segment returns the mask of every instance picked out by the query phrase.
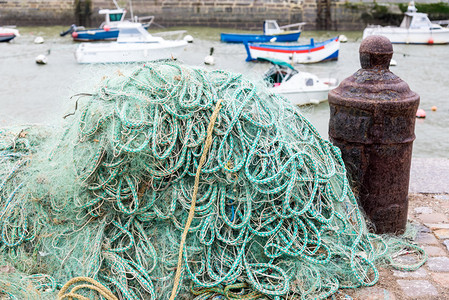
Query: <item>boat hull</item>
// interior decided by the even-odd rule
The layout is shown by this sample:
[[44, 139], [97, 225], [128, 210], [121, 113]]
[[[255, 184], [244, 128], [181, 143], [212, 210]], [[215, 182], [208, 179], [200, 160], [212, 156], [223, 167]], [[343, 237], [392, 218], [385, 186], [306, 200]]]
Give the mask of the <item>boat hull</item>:
[[119, 63], [136, 62], [151, 61], [165, 59], [177, 58], [184, 49], [187, 44], [185, 41], [166, 41], [162, 44], [156, 43], [97, 43], [92, 44], [88, 43], [82, 43], [76, 50], [75, 56], [78, 63]]
[[375, 27], [368, 27], [364, 30], [363, 34], [363, 38], [372, 35], [380, 35], [385, 37], [389, 39], [392, 43], [401, 44], [449, 44], [449, 29], [444, 28], [438, 29], [430, 29], [426, 28], [422, 29], [409, 29], [394, 27], [385, 27], [377, 26]]
[[15, 38], [16, 36], [15, 34], [11, 33], [0, 33], [0, 42], [8, 42]]
[[84, 41], [82, 42], [95, 41], [110, 40], [112, 41], [117, 39], [119, 32], [120, 31], [116, 28], [112, 28], [107, 31], [103, 29], [93, 29], [87, 30], [75, 31], [72, 33], [72, 37], [74, 41]]
[[278, 59], [292, 64], [305, 63], [314, 63], [331, 60], [337, 60], [339, 51], [340, 44], [339, 37], [334, 38], [320, 43], [312, 43], [309, 45], [286, 45], [264, 44], [255, 44], [247, 43], [245, 46], [248, 56], [246, 60], [248, 61], [255, 60], [260, 57], [263, 58]]
[[272, 88], [271, 91], [281, 95], [288, 99], [292, 104], [300, 106], [304, 105], [313, 104], [318, 104], [327, 101], [330, 88], [325, 89], [321, 90], [309, 91], [292, 91], [280, 90], [276, 88]]
[[[72, 33], [72, 37], [74, 41], [84, 42], [97, 41], [113, 41], [117, 40], [119, 33], [119, 29], [115, 27], [114, 27], [107, 30], [101, 28], [85, 30], [81, 30], [75, 31]], [[148, 29], [148, 25], [143, 25], [144, 29]]]
[[248, 34], [226, 33], [221, 33], [221, 41], [229, 43], [248, 43], [253, 42], [264, 43], [272, 41], [274, 38], [276, 42], [294, 42], [298, 40], [300, 36], [301, 31], [295, 31], [293, 32], [288, 32], [274, 35], [256, 34]]

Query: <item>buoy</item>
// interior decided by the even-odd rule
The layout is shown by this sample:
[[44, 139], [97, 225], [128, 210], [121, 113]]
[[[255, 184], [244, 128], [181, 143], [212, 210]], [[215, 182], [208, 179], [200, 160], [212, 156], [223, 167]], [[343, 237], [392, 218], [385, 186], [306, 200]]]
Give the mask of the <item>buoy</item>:
[[390, 66], [396, 66], [397, 65], [397, 61], [393, 59], [391, 59], [390, 62]]
[[431, 109], [433, 111], [437, 111], [437, 107], [436, 106], [432, 106]]
[[40, 44], [44, 43], [44, 41], [43, 37], [38, 36], [38, 37], [35, 38], [34, 43], [36, 44]]
[[104, 25], [103, 28], [106, 32], [110, 31], [110, 26], [108, 25]]
[[204, 62], [207, 65], [214, 65], [214, 57], [212, 56], [214, 51], [214, 49], [212, 46], [210, 49], [210, 53], [209, 55], [205, 57]]
[[191, 35], [187, 35], [183, 38], [184, 40], [185, 41], [189, 43], [193, 43], [193, 39], [194, 40], [192, 36]]
[[433, 38], [431, 38], [428, 40], [428, 44], [432, 45], [434, 42]]
[[341, 35], [340, 34], [339, 39], [341, 43], [346, 43], [348, 40], [346, 36], [345, 35]]
[[35, 59], [35, 60], [37, 64], [47, 64], [47, 57], [45, 55], [41, 54], [42, 55], [38, 55]]
[[426, 112], [422, 109], [418, 109], [416, 113], [416, 117], [419, 118], [425, 118], [426, 116]]
[[78, 36], [78, 32], [74, 31], [73, 33], [72, 31], [72, 36], [73, 38], [77, 38]]

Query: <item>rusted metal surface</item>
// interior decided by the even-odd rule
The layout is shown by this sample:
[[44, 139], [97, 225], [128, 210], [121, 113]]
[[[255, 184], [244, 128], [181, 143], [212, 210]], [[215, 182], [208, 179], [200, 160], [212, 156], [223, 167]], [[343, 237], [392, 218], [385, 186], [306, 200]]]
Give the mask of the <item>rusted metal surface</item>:
[[342, 81], [340, 85], [329, 93], [330, 116], [329, 129], [330, 140], [341, 149], [343, 157], [353, 189], [368, 218], [373, 222], [377, 233], [402, 233], [405, 229], [407, 219], [408, 201], [408, 191], [412, 150], [412, 144], [415, 138], [414, 129], [416, 112], [419, 104], [419, 95], [410, 90], [409, 85], [389, 70], [389, 64], [394, 50], [389, 40], [380, 36], [372, 36], [362, 41], [360, 48], [360, 59], [362, 68], [351, 76]]

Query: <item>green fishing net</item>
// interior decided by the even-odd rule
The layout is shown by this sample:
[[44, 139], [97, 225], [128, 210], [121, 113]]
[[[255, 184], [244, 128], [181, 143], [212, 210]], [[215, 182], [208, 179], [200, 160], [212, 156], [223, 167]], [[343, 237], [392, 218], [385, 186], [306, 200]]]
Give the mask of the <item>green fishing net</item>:
[[[181, 280], [175, 299], [207, 299], [219, 294], [228, 299], [324, 299], [339, 289], [374, 285], [378, 279], [377, 265], [387, 262], [408, 269], [391, 260], [391, 241], [371, 233], [351, 191], [339, 150], [321, 137], [299, 110], [282, 97], [272, 93], [262, 84], [254, 83], [239, 74], [188, 67], [174, 62], [159, 62], [136, 67], [125, 74], [115, 73], [103, 79], [95, 91], [78, 99], [76, 112], [67, 118], [67, 124], [59, 129], [38, 126], [0, 129], [0, 201], [1, 207], [0, 290], [11, 298], [54, 299], [61, 286], [73, 277], [84, 276], [96, 279], [121, 299], [169, 299], [173, 285], [181, 237], [191, 205], [195, 174], [204, 149], [206, 130], [218, 99], [224, 100], [213, 130], [211, 146], [202, 169], [194, 217], [184, 246]], [[396, 241], [395, 253], [409, 247], [421, 258], [407, 268], [418, 268], [424, 261], [423, 254], [416, 246]], [[83, 290], [85, 297], [95, 297], [93, 291]]]

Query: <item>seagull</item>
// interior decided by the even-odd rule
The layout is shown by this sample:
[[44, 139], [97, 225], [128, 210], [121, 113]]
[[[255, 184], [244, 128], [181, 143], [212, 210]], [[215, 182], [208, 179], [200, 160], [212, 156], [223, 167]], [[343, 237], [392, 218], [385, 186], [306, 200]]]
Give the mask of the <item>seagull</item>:
[[212, 46], [210, 49], [210, 55], [206, 56], [204, 60], [204, 63], [207, 65], [214, 65], [215, 61], [214, 63], [214, 57], [212, 56], [214, 51], [214, 49]]

